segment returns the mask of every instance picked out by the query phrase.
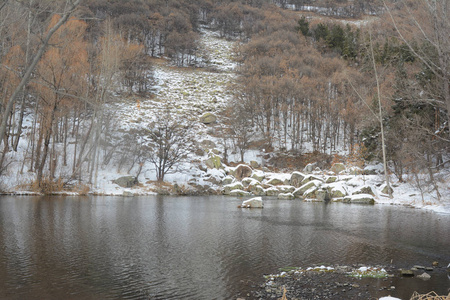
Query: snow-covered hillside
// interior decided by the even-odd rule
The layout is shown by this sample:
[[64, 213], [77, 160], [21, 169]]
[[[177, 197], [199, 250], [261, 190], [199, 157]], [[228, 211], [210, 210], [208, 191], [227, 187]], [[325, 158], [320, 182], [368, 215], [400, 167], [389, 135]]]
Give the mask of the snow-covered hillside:
[[[203, 113], [212, 112], [217, 116], [220, 124], [220, 114], [233, 96], [230, 87], [236, 79], [235, 64], [232, 58], [234, 42], [219, 38], [215, 32], [203, 28], [201, 56], [205, 58], [205, 68], [178, 68], [161, 59], [154, 63], [154, 75], [156, 83], [153, 94], [145, 98], [128, 98], [110, 105], [109, 109], [114, 112], [115, 125], [121, 133], [133, 130], [149, 129], [165, 108], [169, 108], [179, 122], [188, 119], [194, 121], [191, 129], [194, 133], [197, 142], [207, 141], [210, 148], [216, 148], [219, 157], [222, 150], [220, 143], [213, 126], [202, 124], [199, 120]], [[205, 163], [213, 153], [206, 149], [203, 154], [191, 154], [188, 160], [177, 168], [177, 173], [166, 175], [165, 180], [182, 188], [204, 187], [204, 191], [221, 191], [224, 179], [233, 169], [225, 166], [221, 169], [210, 167]], [[421, 191], [411, 184], [398, 182], [394, 177], [394, 198], [390, 199], [377, 194], [375, 199], [377, 203], [409, 205], [413, 207], [421, 207], [441, 212], [450, 212], [450, 200], [449, 175], [444, 173], [440, 175], [441, 202], [437, 201], [433, 191], [425, 189]], [[122, 188], [112, 181], [124, 175], [135, 175], [137, 166], [131, 169], [130, 174], [123, 170], [119, 172], [117, 167], [114, 163], [101, 167], [96, 175], [95, 183], [90, 190], [96, 194], [115, 195], [152, 194], [159, 189], [155, 185], [156, 176], [154, 167], [149, 162], [145, 162], [139, 177], [140, 186], [130, 188]], [[28, 146], [25, 138], [18, 148], [23, 150], [18, 152], [8, 170], [1, 178], [2, 188], [8, 192], [20, 193], [26, 184], [31, 182], [34, 174], [21, 171], [21, 164]], [[350, 185], [379, 185], [382, 180], [381, 176], [349, 175]], [[261, 151], [253, 148], [245, 157], [246, 164], [255, 161], [261, 165]], [[291, 174], [273, 174], [266, 169], [258, 172], [264, 173], [273, 178], [281, 177], [284, 181]], [[238, 155], [230, 154], [229, 161], [239, 161]]]

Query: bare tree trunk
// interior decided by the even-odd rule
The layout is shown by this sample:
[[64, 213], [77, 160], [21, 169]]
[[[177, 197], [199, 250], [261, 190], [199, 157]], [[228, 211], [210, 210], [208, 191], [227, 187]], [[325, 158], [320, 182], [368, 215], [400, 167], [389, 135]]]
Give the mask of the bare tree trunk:
[[383, 165], [384, 167], [385, 179], [388, 191], [389, 197], [389, 198], [393, 198], [392, 193], [390, 185], [389, 176], [387, 167], [386, 156], [386, 150], [384, 132], [383, 118], [382, 111], [381, 97], [381, 93], [378, 75], [376, 65], [372, 42], [371, 38], [371, 34], [370, 36], [370, 47], [372, 58], [373, 67], [376, 81], [377, 89], [377, 94], [379, 110], [379, 114], [378, 118], [379, 118], [381, 134], [382, 144]]

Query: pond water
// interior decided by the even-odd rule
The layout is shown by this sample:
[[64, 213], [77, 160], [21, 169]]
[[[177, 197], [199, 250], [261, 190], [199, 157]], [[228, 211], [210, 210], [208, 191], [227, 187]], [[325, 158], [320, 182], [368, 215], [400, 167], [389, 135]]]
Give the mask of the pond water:
[[[434, 261], [446, 266], [450, 261], [450, 216], [395, 206], [369, 206], [341, 204], [306, 203], [299, 201], [266, 200], [264, 210], [237, 209], [242, 200], [218, 196], [210, 197], [179, 197], [157, 196], [126, 198], [122, 197], [19, 197], [1, 196], [0, 201], [0, 299], [233, 299], [241, 292], [245, 294], [251, 284], [263, 282], [262, 274], [277, 273], [279, 267], [296, 266], [306, 267], [316, 264], [352, 264], [356, 263], [389, 265], [392, 261], [397, 267], [410, 267], [417, 264], [428, 266]], [[424, 282], [418, 279], [396, 279], [395, 284], [397, 289], [389, 294], [406, 299], [415, 289], [424, 292], [434, 291], [444, 294], [450, 286], [445, 267], [439, 272], [432, 273], [432, 280]]]

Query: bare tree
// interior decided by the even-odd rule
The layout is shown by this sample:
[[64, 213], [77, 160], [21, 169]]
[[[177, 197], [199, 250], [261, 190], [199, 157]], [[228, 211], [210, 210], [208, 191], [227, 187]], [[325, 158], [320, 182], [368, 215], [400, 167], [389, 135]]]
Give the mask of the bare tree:
[[185, 160], [194, 147], [194, 138], [191, 133], [191, 124], [181, 124], [179, 120], [174, 117], [169, 110], [167, 110], [158, 116], [154, 126], [148, 130], [148, 141], [150, 149], [149, 161], [153, 164], [156, 170], [157, 181], [164, 181], [165, 175], [173, 171], [175, 167]]

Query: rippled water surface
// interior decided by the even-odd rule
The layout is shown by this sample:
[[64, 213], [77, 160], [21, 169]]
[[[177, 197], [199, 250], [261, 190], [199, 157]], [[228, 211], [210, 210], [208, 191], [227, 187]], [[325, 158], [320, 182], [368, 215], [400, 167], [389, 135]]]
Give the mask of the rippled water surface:
[[[233, 299], [240, 292], [247, 291], [251, 282], [261, 282], [263, 274], [276, 272], [280, 266], [307, 266], [318, 263], [329, 264], [390, 264], [391, 260], [398, 266], [430, 265], [432, 261], [439, 261], [441, 265], [450, 263], [450, 216], [401, 207], [311, 203], [295, 201], [266, 200], [264, 210], [243, 210], [236, 208], [242, 200], [220, 197], [139, 197], [133, 198], [111, 197], [0, 197], [0, 299]], [[442, 272], [438, 279], [425, 283], [399, 280], [397, 293], [408, 293], [411, 285], [443, 292], [450, 288], [448, 276]]]

